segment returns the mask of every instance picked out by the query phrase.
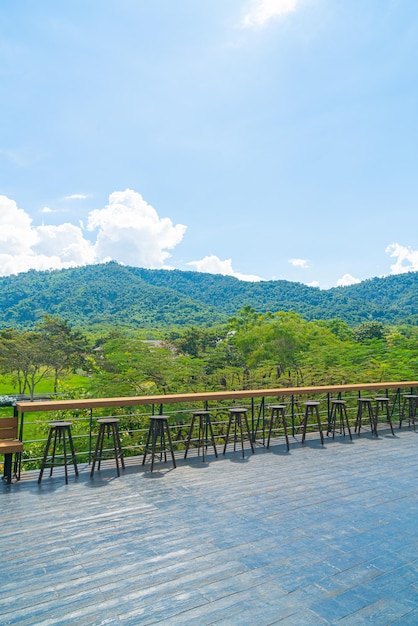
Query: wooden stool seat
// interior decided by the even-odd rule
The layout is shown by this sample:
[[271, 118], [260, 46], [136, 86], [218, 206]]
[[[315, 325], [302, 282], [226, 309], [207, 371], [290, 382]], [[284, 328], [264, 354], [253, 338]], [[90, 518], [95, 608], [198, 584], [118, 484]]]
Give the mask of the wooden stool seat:
[[403, 397], [403, 402], [399, 424], [399, 430], [402, 426], [403, 420], [408, 419], [408, 424], [410, 427], [412, 421], [415, 432], [415, 426], [417, 413], [418, 403], [418, 395], [412, 394], [404, 394]]
[[207, 450], [210, 441], [212, 446], [213, 446], [215, 457], [218, 457], [212, 424], [209, 411], [205, 410], [195, 411], [192, 414], [192, 418], [186, 442], [186, 447], [184, 457], [186, 460], [192, 438], [193, 432], [196, 419], [198, 422], [198, 434], [197, 438], [198, 456], [200, 455], [200, 448], [202, 448], [202, 460], [205, 461], [205, 450]]
[[[74, 468], [75, 474], [78, 478], [79, 474], [75, 454], [71, 430], [72, 423], [64, 421], [57, 421], [49, 423], [50, 428], [38, 479], [38, 484], [41, 483], [45, 467], [50, 467], [50, 476], [52, 476], [53, 468], [57, 466], [64, 466], [65, 470], [65, 483], [68, 484], [68, 470], [67, 445], [69, 445], [70, 451], [70, 458]], [[64, 462], [60, 463], [56, 462], [57, 456], [62, 456]], [[57, 453], [57, 445], [62, 447], [62, 455]], [[51, 456], [48, 456], [51, 446], [52, 446]]]
[[285, 413], [286, 413], [286, 404], [278, 404], [270, 406], [271, 414], [269, 420], [269, 425], [267, 445], [267, 449], [269, 448], [270, 442], [274, 421], [276, 421], [278, 427], [280, 427], [280, 423], [282, 424], [284, 432], [286, 443], [287, 450], [290, 450], [289, 443]]
[[164, 462], [167, 462], [167, 451], [170, 452], [174, 468], [176, 468], [176, 464], [173, 447], [168, 418], [167, 416], [159, 415], [150, 417], [150, 423], [143, 458], [142, 465], [144, 465], [148, 454], [151, 454], [151, 471], [152, 473], [156, 457], [160, 462], [164, 456]]
[[253, 454], [255, 452], [249, 427], [246, 408], [233, 407], [229, 409], [229, 417], [223, 453], [225, 455], [229, 440], [230, 430], [233, 423], [234, 429], [233, 439], [234, 447], [234, 452], [236, 449], [236, 443], [238, 439], [237, 431], [239, 428], [239, 433], [242, 451], [242, 456], [244, 459], [244, 437], [243, 422], [245, 429]]
[[324, 443], [324, 438], [320, 418], [319, 409], [320, 401], [305, 401], [305, 412], [302, 424], [302, 445], [305, 441], [307, 428], [309, 416], [315, 416], [317, 420], [318, 428], [322, 446]]
[[351, 440], [352, 440], [352, 436], [346, 407], [346, 401], [341, 399], [331, 399], [331, 410], [327, 433], [332, 432], [333, 440], [335, 437], [335, 433], [337, 418], [339, 419], [339, 423], [340, 433], [342, 432], [345, 438], [345, 428], [346, 426]]
[[362, 426], [363, 412], [367, 411], [371, 429], [372, 433], [377, 434], [375, 422], [375, 417], [373, 411], [372, 402], [372, 398], [360, 397], [358, 399], [358, 407], [355, 426], [355, 431], [360, 437], [360, 431]]
[[[120, 475], [119, 461], [123, 469], [125, 469], [124, 459], [121, 444], [118, 423], [119, 425], [119, 419], [115, 418], [101, 418], [97, 420], [99, 428], [93, 460], [90, 477], [93, 477], [96, 463], [98, 463], [97, 469], [100, 471], [101, 461], [107, 458], [114, 458], [115, 460], [118, 478]], [[108, 450], [103, 450], [104, 440], [106, 434], [108, 439], [112, 439], [112, 448]]]

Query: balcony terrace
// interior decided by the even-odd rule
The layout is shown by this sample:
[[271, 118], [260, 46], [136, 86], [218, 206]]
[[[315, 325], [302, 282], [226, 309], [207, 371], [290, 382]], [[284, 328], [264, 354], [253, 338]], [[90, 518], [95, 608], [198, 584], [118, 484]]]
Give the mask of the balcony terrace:
[[[210, 446], [204, 464], [196, 452], [185, 459], [180, 445], [176, 453], [177, 468], [161, 462], [152, 473], [139, 456], [126, 456], [126, 468], [118, 479], [111, 460], [90, 478], [90, 464], [82, 461], [78, 478], [70, 471], [68, 486], [59, 470], [37, 483], [38, 471], [25, 469], [19, 482], [0, 486], [2, 577], [0, 597], [0, 624], [52, 625], [223, 624], [289, 625], [344, 624], [418, 624], [418, 539], [416, 531], [418, 508], [416, 431], [406, 423], [398, 429], [399, 391], [418, 387], [414, 382], [360, 386], [368, 394], [381, 388], [391, 395], [395, 436], [383, 421], [379, 426], [377, 438], [366, 425], [359, 436], [327, 436], [322, 447], [317, 432], [311, 432], [302, 447], [295, 406], [298, 394], [320, 397], [326, 407], [328, 397], [340, 393], [353, 401], [360, 391], [357, 386], [330, 388], [233, 392], [222, 398], [203, 394], [178, 397], [185, 415], [184, 403], [217, 405], [223, 400], [249, 402], [256, 445], [255, 454], [230, 449], [216, 459]], [[289, 453], [280, 431], [268, 451], [262, 441], [262, 424], [270, 398], [284, 397], [294, 420]], [[20, 403], [17, 408], [27, 427], [30, 412], [39, 417], [41, 411], [95, 410], [123, 405], [120, 400], [90, 400], [77, 405]], [[176, 398], [153, 398], [152, 407], [172, 415]], [[137, 398], [124, 400], [124, 407], [141, 404]], [[150, 406], [150, 399], [141, 399], [142, 406]]]

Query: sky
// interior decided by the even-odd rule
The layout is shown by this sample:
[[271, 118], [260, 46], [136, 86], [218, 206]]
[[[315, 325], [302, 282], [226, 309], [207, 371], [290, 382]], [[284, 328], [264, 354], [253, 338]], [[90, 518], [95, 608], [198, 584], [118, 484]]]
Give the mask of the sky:
[[224, 274], [251, 281], [284, 279], [326, 289], [355, 283], [374, 277], [418, 270], [418, 2], [411, 0], [108, 0], [0, 0], [0, 277], [35, 270], [59, 269], [114, 260], [124, 265]]

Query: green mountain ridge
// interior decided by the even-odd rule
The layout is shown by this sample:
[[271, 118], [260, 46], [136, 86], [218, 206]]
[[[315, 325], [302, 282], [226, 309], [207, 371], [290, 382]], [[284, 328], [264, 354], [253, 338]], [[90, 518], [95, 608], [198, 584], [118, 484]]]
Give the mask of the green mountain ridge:
[[60, 270], [28, 272], [0, 278], [0, 327], [30, 328], [46, 314], [59, 316], [80, 327], [106, 325], [151, 329], [173, 326], [206, 326], [225, 321], [247, 305], [259, 312], [295, 311], [307, 320], [339, 318], [352, 325], [373, 320], [388, 324], [418, 323], [418, 271], [381, 278], [372, 278], [355, 285], [322, 290], [299, 283], [281, 280], [277, 281], [245, 282], [232, 277], [177, 270], [155, 270], [124, 266], [112, 262]]

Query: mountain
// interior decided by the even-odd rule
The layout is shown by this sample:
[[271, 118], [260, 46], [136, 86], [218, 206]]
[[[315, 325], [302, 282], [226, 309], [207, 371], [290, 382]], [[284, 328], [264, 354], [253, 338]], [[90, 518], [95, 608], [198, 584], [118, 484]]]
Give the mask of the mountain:
[[254, 283], [241, 281], [233, 277], [175, 270], [154, 270], [124, 266], [111, 262], [106, 264], [93, 265], [62, 270], [34, 271], [0, 278], [0, 327], [30, 328], [46, 313], [59, 316], [80, 327], [104, 325], [115, 325], [134, 328], [161, 328], [171, 326], [209, 325], [225, 321], [246, 305], [260, 312], [293, 311], [301, 314], [306, 320], [339, 318], [353, 325], [373, 319], [387, 324], [418, 323], [418, 272], [367, 280], [355, 285], [324, 290], [289, 281], [265, 281]]

